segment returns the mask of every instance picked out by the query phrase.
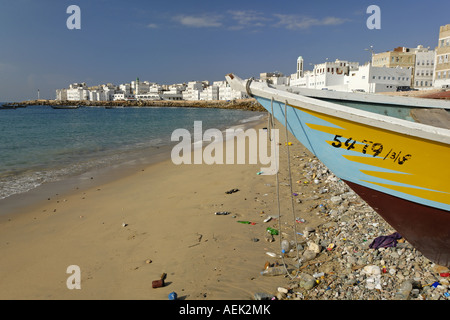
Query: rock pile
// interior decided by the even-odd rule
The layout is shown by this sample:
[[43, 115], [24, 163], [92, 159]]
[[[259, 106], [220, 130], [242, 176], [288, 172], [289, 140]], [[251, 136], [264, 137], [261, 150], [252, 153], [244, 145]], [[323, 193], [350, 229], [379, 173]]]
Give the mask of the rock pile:
[[[304, 157], [296, 156], [294, 160], [299, 161], [304, 179], [296, 182], [297, 203], [302, 207], [301, 211], [303, 216], [296, 219], [298, 232], [297, 243], [290, 237], [290, 251], [286, 252], [276, 263], [285, 264], [291, 273], [282, 279], [287, 280], [281, 290], [275, 289], [271, 296], [277, 299], [326, 300], [396, 300], [400, 299], [419, 300], [450, 300], [450, 286], [449, 269], [432, 263], [406, 241], [402, 238], [394, 241], [392, 246], [373, 249], [369, 245], [378, 237], [391, 235], [395, 232], [382, 218], [343, 182], [335, 176], [317, 159], [304, 153]], [[314, 226], [306, 223], [315, 216], [320, 218], [321, 222]], [[281, 230], [280, 236], [275, 236], [275, 243], [289, 236]], [[293, 226], [289, 225], [286, 230]]]

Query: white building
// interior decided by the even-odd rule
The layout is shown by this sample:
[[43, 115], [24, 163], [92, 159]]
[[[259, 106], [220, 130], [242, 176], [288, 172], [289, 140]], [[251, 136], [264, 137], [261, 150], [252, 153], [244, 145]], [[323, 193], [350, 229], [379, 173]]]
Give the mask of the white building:
[[67, 96], [67, 100], [72, 101], [90, 100], [89, 99], [89, 91], [87, 88], [86, 83], [74, 83], [69, 86], [69, 89], [66, 90]]
[[115, 93], [114, 92], [113, 99], [115, 101], [121, 101], [132, 100], [136, 100], [135, 95], [131, 93], [127, 92], [120, 91]]
[[140, 81], [138, 77], [136, 80], [137, 81], [132, 81], [130, 85], [130, 88], [133, 93], [137, 95], [142, 94], [149, 92], [149, 91], [151, 84], [147, 81]]
[[135, 97], [136, 100], [147, 100], [145, 101], [154, 100], [160, 100], [162, 99], [159, 93], [155, 93], [147, 92], [149, 93], [136, 94]]
[[398, 87], [410, 87], [411, 73], [412, 69], [405, 68], [374, 67], [369, 63], [363, 66], [360, 66], [358, 70], [352, 71], [346, 77], [345, 83], [347, 87], [347, 91], [359, 91], [372, 93], [381, 92], [396, 92]]
[[282, 73], [278, 72], [272, 72], [268, 73], [260, 73], [260, 80], [265, 81], [271, 84], [278, 85], [289, 85], [290, 81], [290, 77], [285, 77]]
[[183, 100], [194, 101], [200, 100], [200, 94], [205, 86], [205, 84], [201, 81], [189, 81], [187, 85], [185, 90], [182, 93]]
[[56, 100], [65, 101], [67, 100], [67, 89], [57, 89], [56, 92]]
[[92, 101], [107, 101], [108, 97], [106, 93], [101, 89], [97, 89], [93, 90], [89, 90], [89, 100]]
[[[411, 79], [411, 69], [403, 68], [373, 67], [370, 63], [360, 67], [358, 62], [352, 62], [341, 60], [332, 61], [314, 65], [313, 71], [302, 71], [303, 59], [297, 59], [297, 73], [291, 76], [290, 86], [295, 86], [312, 89], [325, 90], [347, 91], [384, 92], [397, 91], [397, 87], [409, 87]], [[297, 78], [302, 73], [303, 77]]]
[[[327, 62], [314, 65], [313, 71], [307, 71], [303, 72], [303, 70], [299, 71], [299, 63], [297, 63], [297, 73], [293, 80], [291, 76], [291, 86], [296, 86], [315, 89], [331, 89], [335, 90], [346, 91], [344, 80], [345, 76], [349, 74], [350, 71], [357, 70], [359, 63], [340, 60], [337, 60], [333, 62]], [[303, 77], [297, 78], [295, 77], [300, 74], [303, 74]]]
[[416, 57], [415, 59], [414, 78], [414, 88], [419, 89], [433, 89], [434, 66], [435, 60], [435, 51], [424, 47], [420, 45], [416, 48], [409, 49], [415, 53]]
[[[193, 81], [186, 83], [167, 85], [160, 85], [155, 83], [151, 83], [146, 81], [141, 82], [138, 77], [135, 81], [117, 86], [110, 83], [88, 88], [85, 83], [77, 84], [79, 83], [71, 84], [68, 89], [60, 89], [56, 90], [56, 100], [85, 100], [96, 101], [141, 100], [189, 100], [193, 101], [198, 100], [231, 100], [248, 98], [247, 94], [232, 90], [228, 83], [224, 80], [215, 82], [211, 86], [209, 81]], [[275, 76], [275, 84], [285, 84], [284, 81], [279, 82]]]

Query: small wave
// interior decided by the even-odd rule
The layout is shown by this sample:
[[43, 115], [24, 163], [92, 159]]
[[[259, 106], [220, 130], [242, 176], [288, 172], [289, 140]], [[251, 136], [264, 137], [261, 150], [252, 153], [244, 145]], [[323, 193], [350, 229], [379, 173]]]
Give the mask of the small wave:
[[239, 122], [242, 123], [246, 123], [250, 122], [257, 121], [261, 120], [265, 115], [266, 114], [262, 114], [254, 116], [253, 116], [249, 118], [240, 120]]

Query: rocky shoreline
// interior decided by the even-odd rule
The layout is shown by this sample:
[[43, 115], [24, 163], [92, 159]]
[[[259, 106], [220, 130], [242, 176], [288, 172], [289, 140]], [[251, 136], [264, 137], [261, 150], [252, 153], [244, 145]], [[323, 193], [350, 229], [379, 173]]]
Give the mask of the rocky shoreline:
[[[363, 200], [342, 181], [327, 169], [316, 157], [306, 151], [293, 157], [293, 169], [303, 176], [293, 185], [297, 206], [304, 208], [296, 221], [298, 234], [296, 243], [288, 234], [292, 232], [293, 223], [285, 223], [277, 236], [267, 241], [281, 242], [283, 238], [290, 242], [287, 252], [276, 255], [276, 259], [270, 261], [272, 266], [285, 265], [289, 273], [280, 274], [280, 286], [269, 293], [256, 293], [254, 299], [302, 300], [450, 300], [450, 287], [449, 268], [435, 264], [420, 253], [388, 224]], [[380, 246], [374, 245], [380, 238], [391, 239]], [[311, 225], [310, 221], [319, 218], [322, 222], [317, 225]], [[277, 229], [276, 218], [267, 224]]]
[[165, 100], [157, 100], [145, 101], [141, 100], [137, 101], [70, 101], [48, 100], [31, 100], [20, 102], [20, 104], [25, 106], [36, 105], [62, 106], [73, 105], [79, 105], [89, 107], [113, 107], [117, 106], [130, 107], [183, 107], [206, 108], [240, 109], [244, 110], [265, 112], [266, 111], [255, 99], [251, 98], [252, 99], [241, 99], [228, 101], [222, 100], [201, 100], [197, 101], [179, 100], [175, 101]]

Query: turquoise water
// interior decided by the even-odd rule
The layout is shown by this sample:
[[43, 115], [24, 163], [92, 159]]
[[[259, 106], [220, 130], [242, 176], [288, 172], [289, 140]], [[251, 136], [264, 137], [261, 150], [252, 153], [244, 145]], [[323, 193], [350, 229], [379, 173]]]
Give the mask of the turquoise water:
[[175, 129], [183, 128], [193, 132], [195, 121], [202, 121], [202, 129], [215, 128], [222, 130], [254, 120], [261, 119], [265, 113], [238, 110], [187, 108], [162, 108], [164, 107], [106, 109], [102, 107], [87, 107], [73, 110], [63, 109], [53, 109], [49, 106], [28, 106], [30, 107], [7, 110], [0, 110], [0, 199], [30, 190], [46, 182], [58, 181], [70, 176], [81, 174], [93, 169], [119, 165], [130, 160], [140, 158], [148, 158], [167, 147], [176, 143], [171, 141], [171, 134]]

